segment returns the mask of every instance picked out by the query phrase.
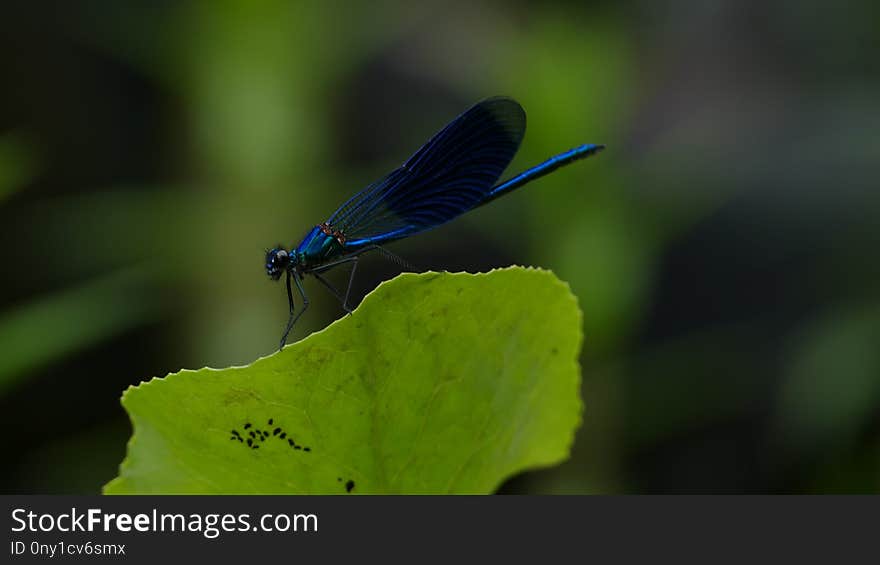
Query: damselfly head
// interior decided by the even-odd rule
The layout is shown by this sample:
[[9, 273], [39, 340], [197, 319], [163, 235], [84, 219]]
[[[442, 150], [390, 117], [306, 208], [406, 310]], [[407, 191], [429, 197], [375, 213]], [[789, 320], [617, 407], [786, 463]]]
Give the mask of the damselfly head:
[[291, 263], [291, 254], [280, 246], [267, 251], [266, 256], [266, 263], [265, 265], [268, 276], [274, 280], [278, 280]]

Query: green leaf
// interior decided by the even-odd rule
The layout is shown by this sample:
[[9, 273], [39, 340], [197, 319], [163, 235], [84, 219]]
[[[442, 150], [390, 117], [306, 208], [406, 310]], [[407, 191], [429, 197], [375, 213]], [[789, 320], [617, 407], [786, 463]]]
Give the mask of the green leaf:
[[[513, 267], [484, 274], [404, 274], [377, 287], [354, 312], [307, 338], [245, 367], [183, 371], [127, 389], [121, 400], [135, 427], [119, 476], [104, 487], [106, 493], [345, 493], [348, 486], [353, 493], [489, 493], [509, 476], [525, 469], [551, 465], [566, 459], [581, 415], [579, 353], [582, 338], [580, 310], [568, 287], [548, 271]], [[260, 447], [249, 449], [247, 438]]]

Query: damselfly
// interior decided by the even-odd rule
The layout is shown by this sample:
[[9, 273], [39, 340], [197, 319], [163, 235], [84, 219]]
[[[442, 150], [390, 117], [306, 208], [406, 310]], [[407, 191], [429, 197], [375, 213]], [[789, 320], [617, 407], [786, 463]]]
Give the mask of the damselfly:
[[[397, 258], [380, 245], [434, 228], [576, 160], [590, 156], [604, 149], [604, 145], [584, 144], [555, 156], [501, 183], [495, 184], [516, 153], [524, 136], [526, 125], [525, 112], [515, 100], [504, 97], [494, 97], [478, 103], [460, 115], [435, 135], [400, 167], [354, 195], [325, 221], [312, 228], [299, 245], [289, 250], [279, 246], [267, 251], [265, 268], [269, 277], [276, 281], [285, 274], [289, 311], [289, 319], [281, 339], [281, 348], [296, 322], [310, 305], [301, 280], [311, 274], [338, 298], [347, 312], [351, 313], [348, 300], [359, 257], [366, 252], [376, 250], [391, 258]], [[321, 274], [334, 267], [351, 263], [348, 287], [343, 295]], [[302, 300], [302, 307], [296, 311], [291, 284], [292, 279]]]

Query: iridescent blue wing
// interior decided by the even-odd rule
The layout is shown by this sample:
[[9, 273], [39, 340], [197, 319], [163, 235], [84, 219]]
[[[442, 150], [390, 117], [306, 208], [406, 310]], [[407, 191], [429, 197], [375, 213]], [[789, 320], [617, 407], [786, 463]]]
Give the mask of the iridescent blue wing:
[[509, 98], [499, 97], [481, 101], [459, 116], [434, 136], [400, 167], [352, 197], [331, 216], [327, 223], [344, 234], [347, 247], [382, 242], [414, 234], [440, 225], [477, 206], [486, 197], [517, 151], [524, 135], [526, 124], [525, 113], [517, 102]]

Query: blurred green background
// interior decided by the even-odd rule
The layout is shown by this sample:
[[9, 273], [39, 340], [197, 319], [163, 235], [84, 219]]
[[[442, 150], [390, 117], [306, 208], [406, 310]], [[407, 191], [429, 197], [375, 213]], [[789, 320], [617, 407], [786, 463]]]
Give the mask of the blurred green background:
[[[520, 101], [529, 115], [528, 133], [509, 175], [581, 142], [606, 143], [605, 153], [561, 171], [442, 228], [394, 245], [391, 249], [425, 269], [483, 270], [515, 263], [547, 267], [572, 284], [585, 313], [584, 383], [585, 419], [569, 463], [512, 478], [500, 490], [505, 493], [876, 492], [880, 486], [880, 199], [877, 183], [880, 154], [880, 10], [877, 3], [764, 2], [624, 1], [611, 2], [203, 2], [5, 4], [0, 24], [0, 226], [3, 275], [0, 281], [0, 412], [5, 453], [0, 478], [4, 493], [96, 493], [115, 473], [131, 429], [117, 398], [126, 386], [182, 368], [243, 364], [273, 351], [287, 315], [284, 290], [267, 279], [262, 266], [264, 249], [278, 243], [290, 246], [352, 193], [399, 164], [450, 119], [481, 98], [504, 93]], [[341, 315], [335, 299], [312, 283], [313, 308], [297, 329], [297, 340]], [[376, 256], [360, 263], [357, 298], [398, 271]]]

